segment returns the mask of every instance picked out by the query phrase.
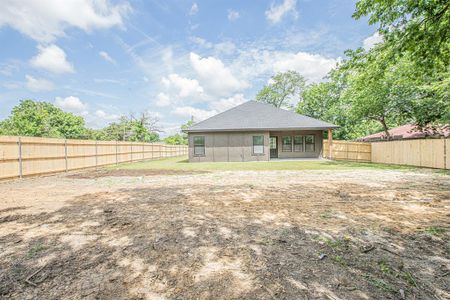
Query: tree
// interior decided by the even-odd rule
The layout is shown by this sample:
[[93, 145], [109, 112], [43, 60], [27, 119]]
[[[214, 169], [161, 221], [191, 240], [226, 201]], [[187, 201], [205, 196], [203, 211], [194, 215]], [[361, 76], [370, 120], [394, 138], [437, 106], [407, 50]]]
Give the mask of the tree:
[[447, 66], [450, 61], [450, 1], [444, 0], [359, 0], [356, 5], [356, 10], [353, 16], [356, 20], [369, 15], [369, 24], [379, 24], [379, 29], [386, 41], [386, 46], [391, 47], [395, 56], [401, 57], [408, 52], [410, 59], [416, 64], [425, 67], [424, 71], [431, 66], [435, 65], [436, 61], [444, 62]]
[[341, 126], [334, 130], [334, 137], [338, 139], [354, 139], [380, 130], [380, 126], [372, 121], [359, 118], [352, 114], [351, 107], [351, 103], [344, 97], [344, 93], [348, 86], [348, 80], [346, 72], [340, 69], [335, 69], [330, 72], [328, 76], [328, 80], [324, 82], [311, 84], [306, 87], [302, 93], [302, 101], [298, 103], [296, 111], [301, 114], [329, 122]]
[[65, 138], [75, 139], [86, 138], [88, 134], [83, 118], [63, 111], [52, 104], [47, 102], [41, 102], [30, 100], [24, 100], [18, 105], [13, 108], [10, 116], [5, 120], [0, 123], [0, 134], [5, 135], [17, 135], [42, 137]]
[[164, 139], [164, 141], [166, 144], [175, 145], [185, 145], [187, 144], [187, 140], [184, 138], [183, 134], [177, 133], [176, 134], [169, 136]]
[[308, 86], [302, 94], [302, 99], [297, 108], [298, 112], [323, 119], [341, 126], [337, 132], [341, 137], [350, 138], [379, 130], [380, 125], [388, 137], [388, 129], [408, 122], [414, 123], [419, 127], [450, 123], [450, 35], [450, 5], [448, 1], [360, 0], [356, 6], [355, 19], [369, 15], [369, 24], [379, 24], [379, 30], [383, 37], [383, 42], [368, 50], [360, 49], [346, 51], [346, 58], [329, 75], [328, 82]]
[[450, 123], [450, 10], [450, 2], [441, 0], [419, 1], [389, 0], [360, 0], [356, 5], [356, 10], [353, 16], [358, 19], [364, 16], [369, 16], [369, 24], [379, 24], [379, 30], [384, 37], [385, 42], [372, 49], [365, 55], [368, 60], [381, 55], [385, 58], [382, 60], [378, 59], [379, 64], [394, 69], [398, 64], [409, 65], [408, 69], [404, 68], [398, 75], [396, 82], [413, 87], [414, 92], [409, 93], [410, 107], [402, 106], [406, 110], [402, 113], [408, 117], [420, 127], [435, 123]]
[[[187, 145], [188, 143], [188, 135], [185, 133], [181, 131], [181, 132], [175, 134], [167, 137], [164, 139], [165, 143], [169, 144], [178, 145]], [[188, 128], [194, 124], [195, 123], [191, 120], [190, 120], [181, 126], [181, 130], [187, 129]]]
[[111, 123], [96, 134], [97, 139], [104, 140], [132, 141], [147, 142], [155, 142], [160, 140], [159, 136], [158, 119], [150, 114], [149, 112], [142, 112], [139, 117], [135, 117], [133, 113], [128, 116], [123, 116], [116, 122]]
[[298, 72], [292, 71], [288, 71], [283, 73], [279, 73], [273, 76], [270, 80], [269, 84], [263, 87], [258, 93], [255, 100], [271, 104], [278, 108], [283, 107], [291, 107], [291, 104], [289, 102], [297, 101], [300, 99], [300, 95], [305, 86], [305, 80]]

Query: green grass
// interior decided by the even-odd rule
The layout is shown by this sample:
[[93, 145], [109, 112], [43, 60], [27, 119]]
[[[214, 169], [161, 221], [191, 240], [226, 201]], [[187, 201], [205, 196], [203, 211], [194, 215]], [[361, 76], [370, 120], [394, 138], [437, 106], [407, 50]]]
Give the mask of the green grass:
[[174, 158], [168, 158], [164, 159], [123, 164], [111, 167], [114, 169], [137, 170], [147, 169], [162, 170], [174, 170], [197, 171], [260, 171], [283, 170], [340, 170], [363, 169], [394, 170], [403, 170], [407, 171], [416, 170], [417, 168], [407, 166], [370, 163], [364, 163], [341, 161], [316, 160], [294, 161], [280, 161], [258, 162], [215, 162], [189, 163], [185, 157], [176, 157]]
[[444, 228], [432, 226], [431, 227], [427, 227], [425, 230], [425, 232], [431, 235], [441, 235], [445, 233], [446, 231], [446, 229]]
[[37, 255], [39, 252], [43, 251], [48, 248], [46, 247], [41, 243], [36, 243], [38, 244], [33, 245], [29, 250], [27, 254], [28, 257], [31, 258]]

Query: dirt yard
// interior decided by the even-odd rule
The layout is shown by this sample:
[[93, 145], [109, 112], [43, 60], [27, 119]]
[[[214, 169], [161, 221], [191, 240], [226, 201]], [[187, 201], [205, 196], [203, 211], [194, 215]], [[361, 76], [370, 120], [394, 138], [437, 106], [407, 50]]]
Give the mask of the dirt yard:
[[0, 183], [0, 298], [27, 299], [243, 299], [450, 299], [450, 176], [429, 171], [407, 171], [357, 169], [351, 170], [279, 171], [228, 171], [200, 172], [132, 170], [93, 171]]

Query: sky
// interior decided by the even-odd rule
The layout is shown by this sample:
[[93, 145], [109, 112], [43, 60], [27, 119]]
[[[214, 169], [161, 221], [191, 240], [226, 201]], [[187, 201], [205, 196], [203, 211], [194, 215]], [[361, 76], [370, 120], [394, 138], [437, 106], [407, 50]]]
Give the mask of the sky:
[[89, 128], [100, 128], [124, 115], [148, 111], [157, 117], [164, 136], [178, 132], [181, 124], [193, 118], [198, 121], [252, 99], [275, 73], [290, 70], [298, 71], [309, 83], [322, 82], [326, 74], [343, 57], [345, 49], [369, 48], [381, 40], [374, 27], [368, 25], [366, 19], [356, 20], [351, 18], [356, 0], [268, 0], [239, 1], [211, 0], [199, 1], [177, 0], [137, 0], [133, 1], [83, 0], [0, 0], [0, 120], [6, 118], [14, 106], [24, 99], [31, 99], [50, 102], [64, 110], [84, 117]]

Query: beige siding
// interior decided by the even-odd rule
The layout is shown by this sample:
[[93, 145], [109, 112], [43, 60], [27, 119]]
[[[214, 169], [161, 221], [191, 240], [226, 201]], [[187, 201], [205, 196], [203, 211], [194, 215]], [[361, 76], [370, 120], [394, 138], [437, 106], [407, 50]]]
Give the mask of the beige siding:
[[242, 147], [244, 139], [244, 134], [240, 133], [235, 133], [231, 134], [227, 134], [228, 136], [229, 153], [229, 157], [228, 161], [243, 161], [243, 147]]
[[[319, 130], [320, 131], [288, 131], [274, 132], [270, 132], [270, 136], [278, 136], [278, 158], [317, 158], [321, 156], [322, 150], [323, 136], [323, 132]], [[282, 136], [291, 136], [292, 138], [297, 135], [315, 135], [315, 152], [282, 152]]]
[[[269, 132], [220, 132], [218, 133], [189, 133], [189, 160], [192, 162], [213, 162], [211, 161], [221, 162], [232, 161], [230, 162], [249, 161], [265, 161], [269, 160]], [[193, 141], [194, 136], [205, 136], [205, 156], [194, 156]], [[253, 135], [264, 135], [264, 155], [253, 155]]]
[[[283, 132], [232, 132], [210, 133], [189, 133], [189, 158], [191, 162], [197, 162], [228, 161], [232, 162], [245, 161], [268, 161], [270, 156], [269, 141], [269, 136], [278, 136], [278, 144], [279, 158], [319, 158], [322, 152], [322, 131], [287, 131]], [[312, 134], [315, 136], [315, 152], [281, 152], [281, 137], [287, 135], [291, 136], [298, 135], [309, 135]], [[205, 136], [205, 156], [194, 156], [193, 143], [194, 136]], [[253, 135], [264, 135], [264, 155], [257, 155], [253, 154]]]
[[218, 133], [213, 135], [213, 141], [214, 145], [213, 150], [213, 162], [217, 156], [217, 158], [222, 158], [228, 161], [228, 134], [224, 133]]

